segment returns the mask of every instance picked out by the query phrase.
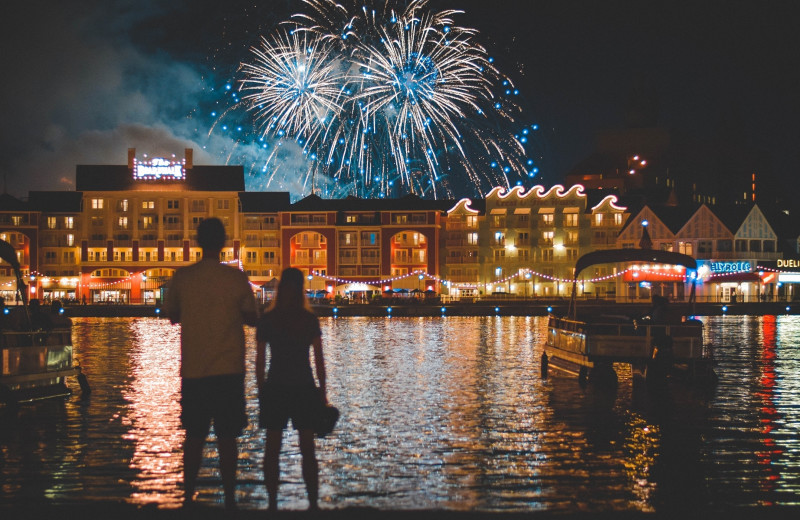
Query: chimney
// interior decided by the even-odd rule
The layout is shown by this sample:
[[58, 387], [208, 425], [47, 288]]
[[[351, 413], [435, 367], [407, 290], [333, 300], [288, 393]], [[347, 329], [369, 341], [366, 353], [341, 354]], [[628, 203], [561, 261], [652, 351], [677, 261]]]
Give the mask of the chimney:
[[192, 169], [193, 165], [193, 149], [191, 148], [186, 148], [185, 151], [185, 169]]
[[136, 149], [134, 148], [128, 148], [128, 162], [127, 162], [129, 170], [133, 170], [134, 166], [135, 154]]

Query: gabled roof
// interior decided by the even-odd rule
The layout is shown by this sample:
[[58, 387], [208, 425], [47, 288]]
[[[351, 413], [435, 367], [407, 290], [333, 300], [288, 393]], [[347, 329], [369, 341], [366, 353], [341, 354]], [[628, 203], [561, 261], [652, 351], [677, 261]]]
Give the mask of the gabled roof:
[[33, 191], [29, 193], [29, 203], [32, 210], [53, 213], [63, 212], [64, 213], [80, 213], [82, 204], [83, 193], [74, 191]]
[[119, 191], [140, 189], [149, 182], [162, 184], [174, 184], [178, 190], [188, 189], [195, 191], [245, 191], [244, 171], [243, 166], [194, 166], [186, 171], [186, 179], [181, 181], [173, 181], [162, 183], [158, 181], [135, 181], [129, 168], [125, 165], [77, 165], [76, 170], [76, 191]]
[[284, 211], [290, 207], [290, 196], [289, 192], [245, 192], [243, 191], [239, 193], [239, 198], [241, 205], [241, 209], [243, 213], [259, 213]]
[[709, 208], [731, 232], [731, 233], [736, 234], [753, 209], [752, 203], [747, 205], [735, 205], [713, 206]]
[[288, 210], [295, 211], [348, 211], [352, 212], [365, 211], [448, 211], [456, 202], [452, 200], [430, 200], [422, 199], [415, 195], [407, 195], [401, 198], [373, 199], [363, 199], [352, 196], [341, 199], [323, 199], [316, 195], [312, 194], [291, 205]]
[[2, 193], [0, 196], [0, 211], [29, 211], [29, 204], [6, 193]]
[[655, 206], [644, 205], [630, 208], [630, 216], [620, 231], [620, 235], [631, 225], [635, 222], [637, 216], [647, 207], [674, 235], [687, 223], [692, 216], [696, 212], [697, 208], [674, 206]]

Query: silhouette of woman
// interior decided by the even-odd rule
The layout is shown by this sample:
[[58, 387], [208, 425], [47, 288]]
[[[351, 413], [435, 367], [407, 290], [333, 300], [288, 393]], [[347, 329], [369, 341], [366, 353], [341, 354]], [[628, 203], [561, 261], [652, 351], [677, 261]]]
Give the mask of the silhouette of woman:
[[[327, 405], [326, 376], [319, 322], [308, 306], [303, 289], [304, 274], [296, 268], [287, 268], [282, 273], [273, 305], [259, 320], [256, 333], [257, 347], [256, 368], [260, 405], [260, 426], [267, 428], [264, 464], [264, 475], [269, 501], [269, 511], [276, 511], [278, 502], [279, 462], [283, 430], [287, 427], [289, 418], [299, 435], [299, 445], [302, 457], [302, 473], [306, 486], [310, 510], [318, 510], [318, 465], [315, 453], [314, 428], [315, 420], [323, 405]], [[316, 377], [320, 388], [315, 385], [310, 362], [309, 346], [313, 347]], [[270, 348], [269, 370], [265, 381], [266, 351], [267, 343]]]

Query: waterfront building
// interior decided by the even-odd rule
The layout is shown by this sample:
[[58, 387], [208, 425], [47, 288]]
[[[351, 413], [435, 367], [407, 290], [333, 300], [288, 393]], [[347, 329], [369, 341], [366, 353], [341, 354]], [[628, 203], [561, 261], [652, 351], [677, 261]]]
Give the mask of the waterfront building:
[[[698, 258], [698, 298], [713, 301], [793, 299], [800, 279], [799, 230], [782, 225], [792, 219], [768, 218], [756, 204], [727, 207], [646, 206], [629, 209], [606, 190], [586, 191], [582, 185], [504, 189], [496, 188], [482, 199], [424, 200], [412, 195], [397, 199], [323, 199], [314, 194], [292, 203], [287, 192], [245, 192], [242, 166], [194, 166], [190, 149], [183, 158], [137, 158], [135, 149], [129, 149], [127, 165], [79, 165], [76, 169], [76, 191], [33, 191], [26, 202], [4, 194], [0, 198], [0, 237], [15, 246], [32, 297], [104, 303], [157, 303], [174, 271], [201, 258], [193, 235], [200, 221], [211, 216], [222, 219], [229, 238], [222, 253], [223, 260], [244, 269], [261, 299], [272, 295], [281, 269], [294, 266], [305, 272], [314, 297], [366, 301], [377, 296], [467, 298], [556, 298], [569, 296], [576, 258], [591, 251], [620, 247], [644, 247], [685, 253]], [[608, 266], [584, 273], [578, 288], [580, 297], [643, 301], [655, 293], [683, 300], [687, 290], [684, 273], [652, 266]], [[0, 264], [0, 295], [13, 300], [16, 286], [7, 265]], [[643, 223], [649, 231], [643, 244]], [[777, 231], [769, 223], [781, 222]]]
[[[695, 277], [697, 301], [734, 302], [772, 300], [776, 298], [774, 277], [766, 276], [757, 267], [765, 261], [774, 262], [779, 256], [777, 235], [757, 205], [721, 207], [702, 205], [696, 209], [677, 207], [655, 207], [645, 206], [632, 216], [619, 236], [619, 248], [638, 247], [645, 226], [653, 249], [678, 252], [695, 257], [698, 261], [698, 272], [689, 275]], [[620, 278], [620, 293], [627, 300], [648, 300], [652, 293], [680, 300], [686, 296], [685, 270], [679, 267], [633, 266]]]
[[[451, 282], [448, 293], [451, 297], [506, 296], [539, 297], [549, 298], [567, 296], [571, 288], [575, 262], [579, 256], [589, 251], [614, 247], [618, 233], [628, 217], [625, 208], [617, 205], [617, 198], [611, 195], [590, 206], [582, 185], [575, 185], [567, 189], [560, 185], [547, 189], [538, 185], [527, 191], [518, 186], [508, 190], [494, 188], [483, 201], [463, 199], [447, 211], [443, 275]], [[580, 286], [582, 294], [603, 297], [614, 291], [613, 281], [608, 282], [609, 267], [599, 267], [595, 273], [594, 281]]]

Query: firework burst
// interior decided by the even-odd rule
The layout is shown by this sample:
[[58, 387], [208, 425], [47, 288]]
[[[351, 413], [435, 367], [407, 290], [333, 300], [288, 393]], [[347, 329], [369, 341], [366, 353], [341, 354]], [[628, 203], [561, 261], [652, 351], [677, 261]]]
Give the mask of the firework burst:
[[[483, 194], [496, 185], [508, 186], [528, 175], [522, 138], [512, 130], [518, 108], [508, 99], [492, 93], [500, 84], [510, 94], [514, 86], [498, 72], [484, 47], [476, 43], [477, 31], [455, 25], [453, 17], [458, 11], [429, 12], [425, 8], [428, 0], [413, 0], [402, 10], [394, 10], [387, 2], [380, 11], [365, 7], [350, 9], [332, 0], [306, 0], [309, 12], [296, 15], [271, 37], [262, 39], [261, 47], [252, 49], [253, 62], [241, 64], [243, 101], [253, 115], [262, 137], [280, 141], [292, 140], [303, 148], [307, 166], [296, 172], [314, 192], [330, 178], [335, 182], [328, 195], [387, 196], [411, 193], [438, 198], [458, 194]], [[267, 155], [265, 170], [275, 174], [278, 169], [268, 167], [275, 153]]]

